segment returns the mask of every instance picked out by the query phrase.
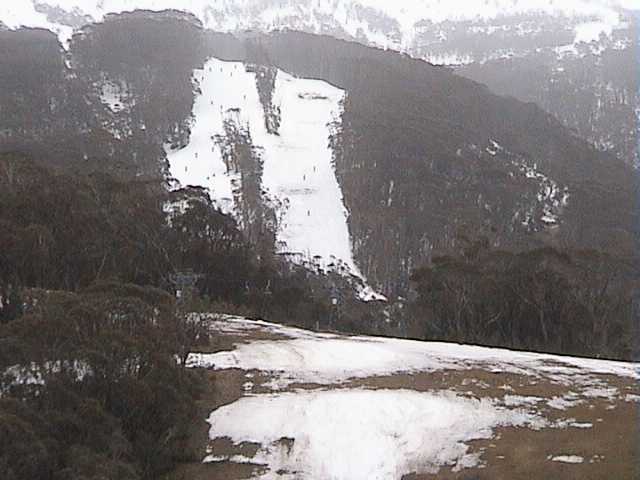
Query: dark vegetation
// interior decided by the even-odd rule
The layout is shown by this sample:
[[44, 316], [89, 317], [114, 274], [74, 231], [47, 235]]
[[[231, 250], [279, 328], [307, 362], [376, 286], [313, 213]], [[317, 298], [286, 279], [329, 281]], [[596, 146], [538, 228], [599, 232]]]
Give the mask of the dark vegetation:
[[154, 478], [191, 454], [185, 447], [187, 426], [192, 419], [198, 388], [197, 375], [177, 364], [174, 357], [189, 338], [184, 335], [186, 319], [176, 314], [172, 296], [155, 288], [116, 283], [101, 283], [78, 292], [32, 291], [26, 301], [23, 315], [3, 326], [0, 331], [0, 432], [0, 470], [6, 480], [73, 479], [124, 479]]
[[[0, 470], [6, 479], [152, 479], [192, 454], [185, 444], [185, 431], [198, 393], [198, 379], [178, 362], [195, 343], [207, 341], [207, 333], [185, 315], [186, 310], [223, 311], [311, 327], [469, 342], [568, 353], [627, 358], [633, 356], [632, 302], [637, 280], [633, 251], [636, 241], [635, 178], [630, 169], [612, 157], [598, 153], [535, 106], [491, 95], [483, 86], [406, 57], [328, 38], [289, 33], [243, 39], [203, 32], [195, 19], [175, 12], [139, 12], [108, 17], [104, 23], [84, 28], [65, 53], [53, 34], [38, 30], [0, 31], [0, 80]], [[276, 207], [261, 189], [262, 162], [249, 133], [231, 122], [219, 144], [225, 148], [228, 168], [242, 177], [242, 188], [234, 193], [241, 225], [218, 209], [206, 192], [193, 186], [169, 193], [164, 144], [177, 149], [188, 140], [188, 122], [197, 87], [190, 74], [210, 55], [247, 61], [264, 74], [257, 81], [269, 128], [278, 131], [279, 111], [269, 109], [276, 65], [298, 75], [324, 79], [348, 91], [341, 125], [331, 140], [358, 262], [369, 279], [393, 300], [388, 304], [358, 302], [349, 277], [294, 265], [274, 254]], [[541, 223], [540, 184], [523, 174], [522, 166], [537, 167], [571, 193], [570, 202], [553, 225]], [[176, 273], [194, 273], [198, 295], [175, 304]], [[105, 84], [124, 97], [115, 111], [100, 101]], [[499, 141], [505, 149], [488, 154], [491, 140]]]
[[[388, 295], [404, 295], [413, 269], [429, 262], [434, 252], [456, 248], [456, 233], [462, 225], [488, 235], [502, 249], [529, 249], [549, 245], [602, 250], [615, 255], [629, 256], [635, 247], [638, 221], [636, 203], [637, 181], [632, 169], [612, 156], [599, 152], [533, 103], [521, 103], [512, 98], [495, 96], [484, 86], [455, 75], [447, 68], [441, 68], [391, 52], [378, 50], [331, 38], [290, 32], [244, 38], [244, 52], [217, 37], [209, 42], [215, 54], [227, 59], [241, 57], [279, 67], [296, 75], [325, 80], [347, 91], [341, 123], [332, 139], [337, 173], [347, 207], [356, 258], [366, 276]], [[539, 212], [525, 222], [526, 212], [540, 208], [540, 180], [524, 174], [523, 168], [534, 169], [570, 192], [570, 198], [558, 224], [548, 226]], [[503, 148], [490, 154], [494, 140]]]
[[459, 249], [449, 254], [435, 256], [429, 266], [417, 269], [412, 276], [418, 295], [410, 316], [409, 335], [418, 338], [506, 346], [511, 348], [595, 357], [630, 359], [637, 355], [637, 332], [634, 327], [633, 301], [638, 287], [638, 272], [636, 262], [593, 250], [561, 249], [546, 247], [517, 252], [492, 248], [488, 239], [462, 238]]
[[[318, 319], [304, 308], [316, 309], [307, 279], [312, 273], [289, 266], [271, 252], [258, 255], [232, 218], [222, 213], [214, 206], [206, 192], [193, 188], [167, 193], [150, 182], [122, 182], [106, 174], [80, 175], [68, 173], [56, 173], [23, 157], [8, 154], [0, 158], [0, 290], [3, 299], [13, 299], [21, 288], [75, 291], [85, 288], [98, 281], [113, 281], [153, 286], [173, 292], [172, 274], [189, 270], [201, 275], [197, 285], [201, 296], [212, 302], [220, 302], [243, 307], [247, 313], [282, 320], [289, 316], [308, 317], [311, 323]], [[0, 318], [8, 322], [9, 312], [16, 311], [9, 302], [0, 312]]]
[[[206, 193], [192, 188], [168, 195], [150, 182], [123, 182], [105, 174], [85, 175], [55, 172], [18, 154], [0, 156], [0, 453], [0, 469], [7, 480], [48, 479], [155, 478], [181, 460], [193, 460], [185, 438], [198, 393], [198, 376], [182, 367], [175, 358], [183, 359], [190, 349], [207, 339], [207, 331], [185, 315], [186, 310], [229, 311], [281, 321], [303, 320], [308, 327], [330, 318], [327, 285], [302, 268], [292, 268], [273, 255], [257, 256], [233, 220], [215, 208]], [[188, 270], [200, 274], [198, 285], [201, 297], [175, 305], [172, 273]]]
[[[159, 179], [166, 170], [165, 140], [176, 146], [186, 141], [195, 87], [191, 77], [193, 69], [201, 66], [205, 59], [201, 26], [195, 18], [182, 13], [170, 11], [152, 15], [147, 12], [136, 12], [108, 17], [104, 23], [88, 25], [73, 37], [68, 53], [64, 51], [54, 33], [37, 29], [20, 29], [16, 31], [0, 31], [0, 62], [4, 67], [0, 73], [0, 152], [20, 151], [36, 158], [45, 158], [48, 165], [73, 169], [79, 172], [108, 172], [122, 179], [137, 177]], [[113, 108], [108, 107], [102, 100], [105, 95], [115, 102]]]

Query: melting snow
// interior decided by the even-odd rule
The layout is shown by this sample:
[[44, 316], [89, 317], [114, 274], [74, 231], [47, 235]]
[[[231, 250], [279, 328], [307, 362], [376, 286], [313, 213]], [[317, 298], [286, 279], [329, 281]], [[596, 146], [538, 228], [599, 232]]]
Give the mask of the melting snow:
[[616, 375], [621, 377], [640, 378], [637, 364], [622, 362], [561, 356], [457, 344], [359, 336], [353, 337], [316, 333], [262, 322], [256, 323], [250, 320], [227, 317], [222, 320], [212, 322], [212, 329], [220, 328], [227, 332], [230, 327], [239, 332], [260, 329], [283, 337], [285, 339], [256, 341], [246, 344], [238, 344], [234, 350], [210, 354], [192, 353], [187, 360], [190, 366], [220, 369], [233, 368], [268, 371], [277, 375], [272, 386], [282, 388], [296, 382], [304, 383], [335, 384], [352, 379], [405, 372], [409, 373], [426, 372], [448, 369], [471, 369], [476, 368], [516, 374], [544, 377], [561, 384], [578, 386], [585, 391], [580, 394], [587, 397], [612, 398], [618, 390], [596, 386], [597, 380], [594, 375]]
[[534, 406], [544, 400], [540, 397], [530, 396], [509, 395], [505, 395], [503, 399], [503, 404], [509, 407], [518, 406]]
[[579, 404], [584, 403], [584, 400], [579, 399], [575, 393], [569, 392], [568, 394], [562, 397], [554, 397], [546, 402], [549, 407], [559, 410], [566, 410], [567, 408], [571, 408]]
[[[522, 411], [501, 409], [490, 401], [463, 398], [452, 393], [423, 393], [407, 390], [355, 390], [318, 391], [249, 396], [214, 411], [209, 418], [211, 438], [228, 437], [235, 442], [254, 442], [262, 444], [252, 462], [269, 465], [269, 471], [262, 478], [329, 478], [337, 480], [363, 480], [397, 478], [415, 471], [436, 473], [441, 465], [453, 465], [459, 468], [475, 466], [479, 461], [478, 455], [468, 453], [469, 448], [464, 442], [492, 437], [492, 428], [499, 426], [536, 426], [537, 418]], [[206, 461], [224, 459], [214, 452]], [[354, 456], [354, 445], [358, 445], [361, 454]], [[284, 438], [294, 442], [282, 442]]]
[[[235, 344], [235, 350], [208, 354], [190, 354], [189, 365], [219, 369], [235, 368], [266, 371], [273, 379], [259, 387], [273, 389], [269, 394], [250, 394], [247, 381], [244, 397], [212, 412], [209, 418], [211, 439], [227, 437], [235, 444], [250, 442], [260, 445], [254, 457], [210, 450], [205, 462], [223, 461], [248, 462], [265, 466], [258, 478], [271, 479], [329, 478], [337, 480], [399, 478], [412, 472], [437, 473], [441, 466], [450, 466], [454, 471], [482, 465], [480, 452], [471, 451], [467, 441], [492, 438], [497, 427], [512, 426], [534, 429], [590, 429], [594, 424], [574, 419], [548, 420], [535, 411], [545, 406], [545, 398], [510, 394], [501, 399], [476, 399], [454, 391], [425, 392], [403, 389], [370, 390], [336, 385], [349, 379], [405, 372], [431, 371], [441, 369], [482, 369], [544, 377], [554, 382], [565, 383], [578, 391], [548, 401], [549, 407], [566, 408], [583, 401], [580, 396], [614, 394], [598, 384], [597, 373], [639, 378], [636, 364], [557, 356], [451, 344], [368, 337], [352, 337], [316, 333], [300, 329], [228, 316], [209, 317], [211, 332], [248, 338]], [[292, 382], [324, 383], [322, 389], [278, 391]], [[583, 459], [574, 455], [548, 456], [550, 462], [581, 463]], [[273, 335], [273, 340], [249, 340], [258, 332]], [[354, 444], [362, 454], [354, 454]]]
[[596, 398], [603, 398], [607, 399], [612, 400], [616, 397], [618, 393], [618, 389], [613, 387], [606, 388], [602, 387], [591, 387], [583, 390], [582, 394], [587, 397]]
[[575, 455], [560, 455], [558, 456], [553, 456], [549, 458], [551, 461], [575, 464], [583, 463], [584, 460], [583, 457]]

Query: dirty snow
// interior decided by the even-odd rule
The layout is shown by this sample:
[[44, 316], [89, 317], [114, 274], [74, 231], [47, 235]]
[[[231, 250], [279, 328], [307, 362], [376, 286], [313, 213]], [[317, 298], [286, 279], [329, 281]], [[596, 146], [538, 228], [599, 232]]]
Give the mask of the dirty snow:
[[403, 372], [410, 373], [426, 372], [450, 369], [468, 369], [479, 368], [484, 370], [542, 377], [557, 383], [581, 386], [580, 394], [586, 397], [612, 398], [617, 392], [616, 388], [602, 387], [594, 376], [610, 374], [622, 377], [640, 378], [638, 365], [632, 363], [580, 358], [438, 342], [425, 342], [400, 339], [358, 336], [352, 337], [328, 334], [318, 334], [308, 331], [238, 318], [228, 317], [211, 323], [211, 328], [244, 330], [264, 329], [282, 336], [282, 340], [265, 340], [237, 345], [234, 350], [209, 354], [193, 353], [189, 356], [188, 364], [195, 367], [206, 367], [218, 369], [236, 368], [267, 371], [277, 374], [275, 385], [281, 388], [296, 382], [305, 383], [332, 384], [344, 382], [350, 379], [386, 375]]
[[540, 402], [544, 400], [541, 397], [512, 395], [509, 394], [504, 396], [502, 401], [504, 405], [509, 407], [518, 406], [525, 407], [530, 406], [528, 407], [536, 406]]
[[561, 410], [565, 410], [571, 408], [585, 402], [583, 400], [579, 399], [577, 394], [573, 392], [569, 392], [568, 394], [562, 397], [556, 396], [550, 399], [546, 402], [548, 406], [554, 409]]
[[[212, 333], [239, 339], [232, 350], [209, 354], [190, 354], [188, 366], [218, 369], [238, 368], [246, 371], [246, 379], [256, 379], [254, 370], [264, 372], [267, 382], [244, 381], [243, 397], [212, 412], [209, 417], [211, 439], [228, 438], [236, 445], [246, 442], [258, 444], [256, 456], [248, 457], [236, 452], [217, 451], [214, 443], [210, 445], [205, 462], [232, 462], [257, 464], [265, 467], [256, 478], [359, 480], [399, 478], [408, 473], [437, 473], [441, 467], [448, 466], [454, 471], [483, 466], [482, 450], [477, 451], [468, 444], [471, 440], [499, 438], [496, 427], [509, 426], [536, 430], [545, 428], [587, 430], [593, 428], [593, 423], [571, 418], [550, 419], [545, 417], [550, 408], [563, 410], [593, 398], [608, 398], [617, 393], [616, 389], [607, 388], [598, 374], [637, 378], [637, 364], [584, 359], [452, 344], [369, 337], [351, 337], [310, 331], [225, 315], [203, 315]], [[529, 375], [531, 385], [543, 380], [572, 386], [569, 392], [546, 401], [541, 397], [506, 393], [503, 398], [477, 398], [477, 393], [448, 390], [427, 391], [355, 388], [343, 383], [350, 379], [406, 372], [426, 372], [446, 369], [473, 369]], [[564, 455], [548, 456], [549, 462], [582, 463], [582, 457]], [[461, 384], [482, 388], [490, 386], [476, 378], [467, 378]], [[512, 392], [515, 388], [503, 384], [502, 391]], [[293, 386], [295, 382], [316, 384], [317, 388], [307, 385]], [[353, 445], [357, 445], [360, 454], [354, 454]], [[273, 340], [252, 340], [256, 336]]]

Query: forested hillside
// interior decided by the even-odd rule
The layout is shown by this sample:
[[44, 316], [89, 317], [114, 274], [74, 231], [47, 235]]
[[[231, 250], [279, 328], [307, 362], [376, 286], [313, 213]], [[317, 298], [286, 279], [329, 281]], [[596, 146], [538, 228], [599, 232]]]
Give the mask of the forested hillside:
[[[493, 59], [458, 71], [493, 88], [408, 55], [325, 36], [291, 31], [224, 33], [204, 29], [212, 20], [176, 10], [111, 13], [95, 23], [79, 9], [70, 11], [35, 2], [38, 12], [62, 30], [0, 27], [0, 478], [10, 480], [152, 480], [172, 473], [176, 466], [202, 465], [204, 442], [194, 446], [204, 407], [229, 405], [246, 393], [293, 400], [287, 388], [322, 389], [323, 395], [308, 394], [308, 404], [330, 412], [320, 398], [338, 391], [399, 388], [405, 402], [407, 381], [424, 390], [449, 389], [448, 398], [421, 396], [439, 416], [442, 405], [461, 407], [460, 419], [480, 410], [486, 422], [453, 439], [421, 434], [435, 457], [419, 467], [428, 473], [446, 465], [458, 479], [458, 464], [482, 466], [463, 442], [491, 438], [492, 429], [528, 425], [535, 436], [539, 428], [593, 428], [551, 410], [573, 409], [606, 424], [609, 443], [628, 403], [636, 400], [629, 365], [568, 359], [571, 370], [555, 357], [500, 351], [514, 361], [494, 362], [491, 349], [349, 336], [343, 334], [391, 336], [624, 360], [639, 357], [635, 304], [638, 285], [638, 172], [633, 169], [635, 94], [626, 69], [612, 86], [608, 70], [625, 63], [630, 50], [611, 49], [564, 62], [564, 77], [542, 51], [539, 60], [545, 71], [531, 76], [513, 60]], [[267, 453], [269, 466], [287, 460], [278, 474], [298, 475], [294, 464], [305, 455], [296, 433], [226, 447], [224, 460]], [[355, 16], [381, 22], [377, 28], [401, 41], [400, 25], [365, 8]], [[423, 23], [415, 52], [445, 54], [426, 41], [437, 33], [433, 23]], [[503, 407], [538, 405], [545, 399], [544, 417], [523, 410], [502, 424]], [[385, 428], [382, 437], [390, 440], [380, 456], [411, 442]], [[257, 434], [216, 425], [242, 443]], [[471, 381], [483, 400], [456, 397], [458, 386], [469, 394]], [[495, 48], [493, 36], [477, 46], [478, 57]], [[564, 41], [572, 23], [556, 31], [550, 43]], [[393, 468], [411, 476], [419, 470], [412, 462]], [[323, 472], [325, 457], [305, 469]], [[535, 457], [548, 453], [538, 435]], [[457, 33], [467, 47], [475, 37]], [[595, 81], [572, 83], [582, 73]], [[592, 462], [603, 462], [588, 444]], [[452, 448], [444, 458], [438, 453], [445, 444]], [[338, 37], [357, 38], [357, 33], [344, 31]], [[306, 399], [292, 413], [305, 411]], [[249, 459], [238, 470], [253, 468]]]
[[[327, 327], [333, 318], [330, 305], [330, 281], [302, 268], [296, 268], [271, 255], [259, 257], [232, 219], [214, 207], [207, 193], [193, 188], [166, 193], [156, 182], [123, 181], [104, 173], [81, 174], [56, 172], [23, 155], [0, 155], [0, 470], [8, 480], [113, 478], [124, 479], [153, 479], [196, 454], [187, 443], [190, 422], [195, 421], [195, 403], [201, 389], [199, 376], [183, 368], [187, 352], [208, 340], [208, 332], [186, 314], [194, 309], [234, 311], [279, 321]], [[200, 272], [197, 297], [185, 296], [176, 304], [174, 275], [179, 272]], [[355, 309], [351, 315], [367, 315]]]
[[[367, 276], [382, 286], [387, 294], [406, 287], [411, 270], [430, 259], [431, 252], [455, 247], [456, 232], [462, 225], [487, 235], [495, 246], [527, 248], [546, 244], [601, 248], [628, 256], [635, 242], [635, 176], [630, 168], [614, 158], [597, 151], [533, 104], [526, 104], [491, 94], [484, 86], [453, 75], [450, 71], [398, 55], [324, 37], [293, 33], [283, 33], [249, 39], [245, 55], [252, 61], [270, 62], [297, 75], [322, 78], [346, 90], [344, 112], [333, 141], [336, 167], [348, 210], [356, 257]], [[221, 56], [228, 50], [222, 43]]]
[[[35, 29], [2, 30], [2, 56], [7, 68], [0, 71], [0, 150], [3, 154], [2, 259], [3, 318], [15, 317], [22, 288], [81, 290], [96, 281], [111, 280], [154, 286], [172, 292], [175, 272], [192, 271], [199, 279], [197, 287], [203, 297], [276, 320], [356, 331], [445, 339], [627, 358], [631, 355], [630, 292], [636, 280], [634, 253], [637, 239], [636, 176], [631, 168], [609, 154], [599, 152], [536, 105], [494, 95], [484, 86], [409, 56], [321, 36], [290, 32], [234, 35], [206, 31], [195, 17], [177, 11], [137, 12], [108, 16], [104, 22], [83, 27], [64, 50], [53, 33]], [[212, 58], [244, 62], [246, 75], [253, 75], [268, 135], [278, 140], [282, 113], [276, 101], [279, 70], [303, 79], [317, 79], [344, 91], [340, 115], [332, 122], [328, 139], [355, 263], [374, 289], [386, 295], [390, 302], [361, 303], [353, 293], [355, 279], [343, 271], [320, 268], [316, 257], [292, 263], [276, 252], [278, 221], [288, 201], [265, 190], [262, 150], [253, 131], [227, 131], [212, 140], [229, 155], [227, 174], [238, 178], [233, 195], [240, 201], [232, 212], [219, 211], [218, 192], [205, 190], [205, 178], [180, 186], [170, 175], [167, 155], [190, 146], [196, 100], [202, 96], [203, 84], [195, 75]], [[602, 283], [609, 306], [603, 314], [583, 291], [581, 268], [597, 272], [616, 272], [616, 281]], [[495, 290], [468, 292], [468, 268], [495, 278]], [[534, 300], [512, 293], [502, 298], [516, 271], [523, 272], [522, 289], [538, 291]], [[483, 254], [470, 260], [460, 253], [467, 243], [484, 243]], [[186, 162], [185, 170], [207, 160], [196, 157]], [[488, 306], [479, 300], [487, 296], [498, 303]], [[458, 307], [446, 295], [461, 296]], [[547, 274], [559, 283], [544, 283]]]

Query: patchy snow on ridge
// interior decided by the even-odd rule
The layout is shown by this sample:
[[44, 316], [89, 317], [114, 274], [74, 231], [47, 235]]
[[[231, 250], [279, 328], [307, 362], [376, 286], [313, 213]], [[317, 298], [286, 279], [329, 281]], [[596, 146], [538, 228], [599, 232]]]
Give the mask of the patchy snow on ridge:
[[449, 21], [455, 21], [499, 18], [511, 15], [538, 13], [547, 15], [573, 17], [579, 16], [588, 20], [576, 26], [576, 42], [597, 40], [601, 33], [608, 34], [621, 24], [619, 8], [638, 8], [634, 0], [565, 0], [554, 2], [546, 0], [474, 0], [456, 1], [428, 0], [338, 0], [181, 0], [19, 0], [5, 3], [11, 6], [0, 7], [0, 20], [12, 27], [23, 25], [51, 28], [64, 40], [70, 38], [71, 28], [53, 23], [33, 7], [39, 3], [91, 18], [95, 21], [102, 21], [105, 15], [141, 9], [156, 11], [167, 9], [180, 9], [191, 13], [200, 19], [207, 28], [229, 32], [251, 30], [271, 31], [286, 28], [323, 33], [329, 28], [340, 31], [379, 47], [406, 50], [412, 43], [416, 33], [416, 25], [423, 21], [438, 23]]
[[[211, 314], [198, 316], [217, 337], [230, 339], [229, 350], [211, 354], [190, 354], [187, 366], [214, 370], [211, 375], [244, 379], [238, 400], [220, 405], [208, 416], [210, 441], [204, 461], [223, 468], [239, 464], [255, 465], [254, 478], [359, 480], [403, 478], [408, 474], [435, 474], [448, 466], [453, 471], [492, 466], [485, 452], [515, 439], [502, 440], [506, 426], [524, 442], [531, 442], [530, 431], [546, 430], [549, 435], [568, 429], [584, 440], [599, 435], [604, 408], [628, 401], [630, 385], [640, 377], [637, 364], [586, 359], [453, 344], [321, 333], [237, 317]], [[582, 463], [585, 459], [565, 452], [591, 452], [565, 441], [554, 444], [558, 454], [543, 444], [530, 450], [540, 462]], [[621, 391], [608, 387], [607, 375], [619, 376]], [[588, 411], [599, 406], [593, 415], [570, 409], [584, 403]], [[500, 388], [510, 392], [504, 396], [491, 387], [509, 381]], [[496, 381], [482, 375], [488, 372], [497, 374]], [[595, 450], [590, 463], [598, 461], [600, 452]], [[416, 375], [440, 370], [438, 375]], [[470, 443], [479, 439], [491, 440], [485, 443]], [[561, 393], [550, 399], [548, 392]], [[469, 371], [456, 376], [455, 370]]]
[[512, 164], [528, 179], [536, 181], [538, 185], [537, 201], [535, 205], [531, 206], [524, 212], [518, 212], [518, 216], [522, 213], [521, 223], [526, 226], [531, 224], [534, 220], [538, 220], [535, 216], [537, 209], [541, 206], [541, 214], [539, 218], [540, 221], [547, 226], [557, 226], [560, 222], [562, 213], [567, 206], [570, 198], [570, 193], [567, 186], [560, 186], [557, 182], [540, 171], [537, 164], [530, 165], [523, 159], [504, 148], [501, 144], [490, 138], [489, 145], [485, 148], [485, 152], [494, 157], [500, 153], [504, 153], [509, 157]]
[[116, 83], [107, 81], [102, 84], [100, 88], [100, 97], [101, 101], [111, 112], [116, 114], [121, 112], [126, 109], [131, 97], [129, 95], [124, 86], [120, 85]]
[[22, 27], [41, 28], [49, 30], [57, 34], [64, 47], [74, 31], [71, 27], [63, 25], [50, 21], [45, 14], [37, 11], [32, 0], [5, 0], [0, 3], [0, 23], [4, 23], [9, 29], [16, 29]]
[[244, 332], [248, 335], [257, 330], [263, 330], [284, 337], [284, 339], [257, 341], [237, 345], [234, 350], [209, 354], [192, 352], [187, 361], [189, 366], [219, 369], [238, 368], [245, 370], [259, 370], [277, 374], [277, 378], [273, 384], [276, 389], [284, 388], [293, 383], [337, 384], [351, 379], [404, 373], [429, 372], [448, 369], [463, 370], [478, 368], [496, 373], [500, 372], [543, 377], [558, 383], [578, 387], [582, 396], [592, 398], [613, 398], [618, 392], [600, 385], [594, 375], [610, 375], [640, 379], [640, 365], [632, 363], [572, 357], [448, 343], [360, 336], [354, 337], [330, 334], [321, 334], [284, 326], [230, 317], [210, 321], [213, 331], [235, 329], [236, 333]]
[[[499, 426], [522, 426], [536, 423], [536, 417], [519, 410], [508, 410], [496, 406], [490, 401], [464, 398], [453, 393], [423, 393], [407, 390], [380, 390], [351, 389], [346, 390], [298, 392], [249, 396], [214, 411], [209, 418], [211, 438], [228, 437], [234, 442], [258, 442], [261, 446], [252, 462], [269, 465], [269, 471], [258, 478], [365, 480], [398, 478], [415, 471], [436, 473], [441, 465], [455, 465], [456, 469], [474, 466], [480, 462], [477, 454], [468, 453], [469, 448], [464, 442], [492, 437], [492, 429]], [[204, 462], [225, 460], [212, 454]], [[360, 454], [354, 455], [353, 445], [358, 445]], [[282, 437], [294, 442], [281, 442]]]
[[[276, 133], [268, 131], [265, 121], [265, 109], [260, 100], [256, 80], [259, 71], [240, 62], [227, 62], [213, 58], [194, 74], [201, 92], [195, 102], [189, 143], [184, 149], [167, 151], [171, 174], [184, 186], [193, 185], [208, 188], [218, 207], [232, 214], [236, 208], [233, 192], [241, 188], [241, 174], [230, 172], [225, 162], [219, 139], [225, 136], [224, 121], [231, 121], [248, 134], [263, 163], [262, 187], [268, 197], [278, 199], [284, 208], [278, 212], [280, 220], [276, 235], [278, 252], [301, 262], [312, 261], [326, 268], [344, 267], [345, 273], [364, 279], [354, 261], [342, 192], [335, 174], [329, 142], [330, 124], [339, 120], [344, 92], [324, 81], [298, 78], [277, 70], [271, 104], [279, 114], [280, 122]], [[359, 293], [362, 300], [384, 300], [382, 296], [363, 284]]]

